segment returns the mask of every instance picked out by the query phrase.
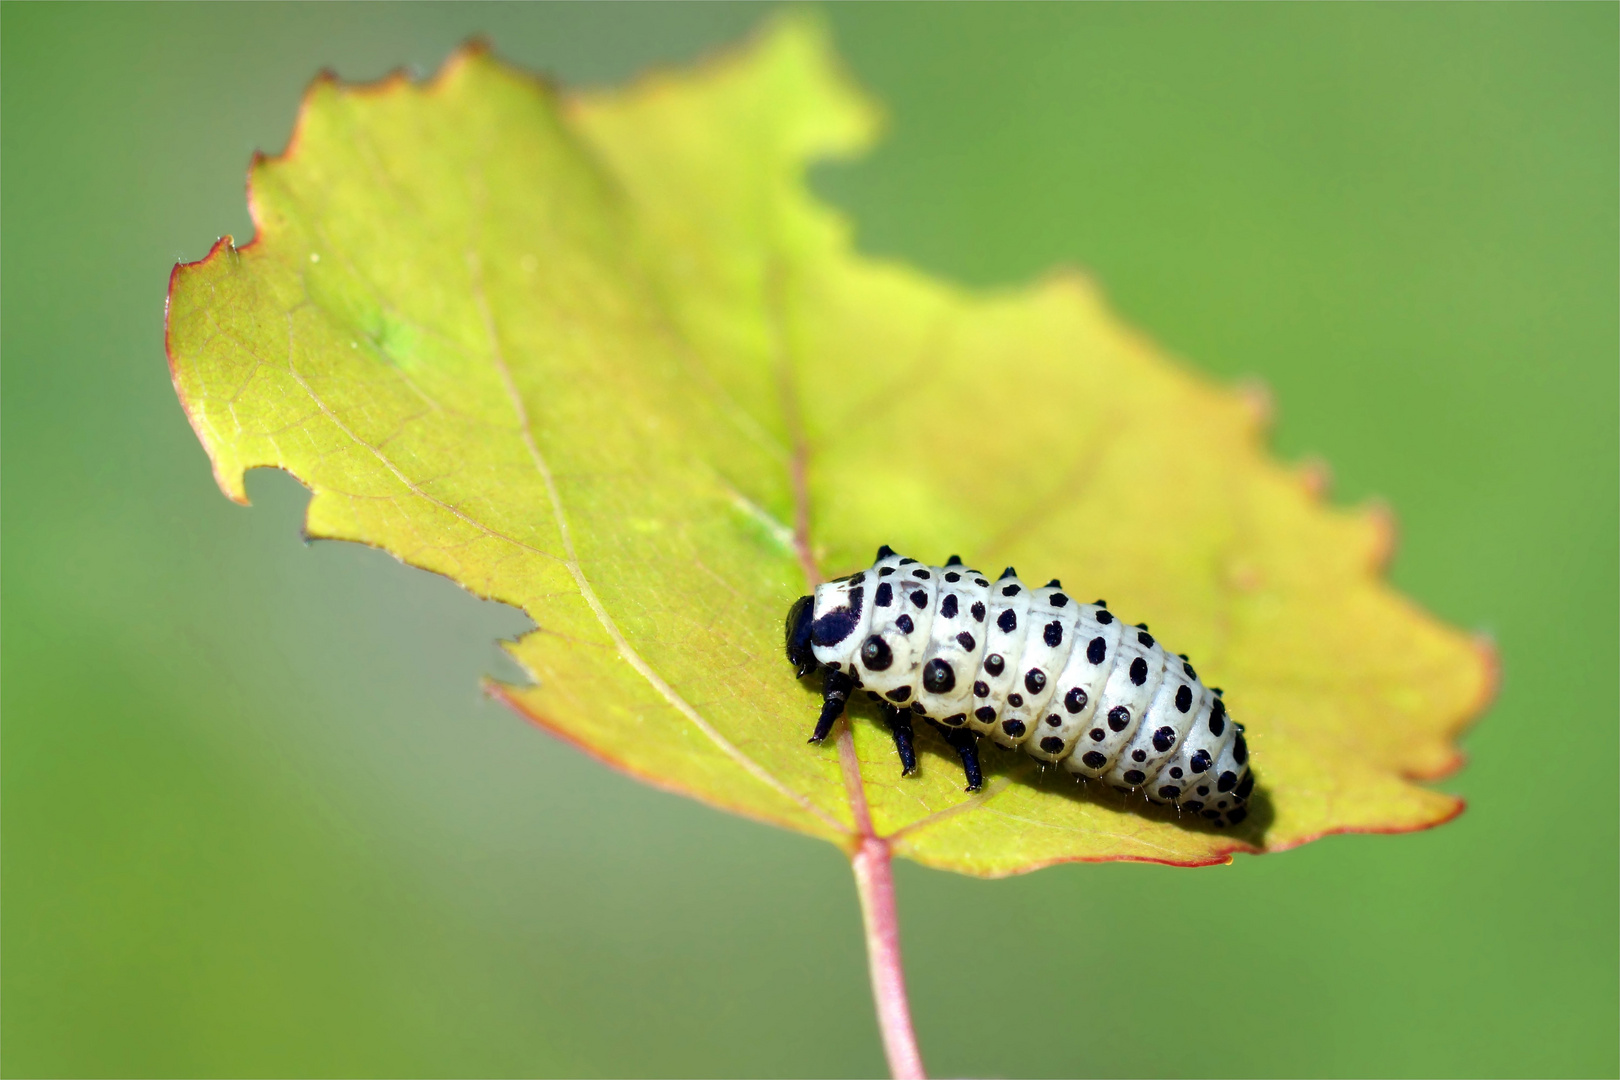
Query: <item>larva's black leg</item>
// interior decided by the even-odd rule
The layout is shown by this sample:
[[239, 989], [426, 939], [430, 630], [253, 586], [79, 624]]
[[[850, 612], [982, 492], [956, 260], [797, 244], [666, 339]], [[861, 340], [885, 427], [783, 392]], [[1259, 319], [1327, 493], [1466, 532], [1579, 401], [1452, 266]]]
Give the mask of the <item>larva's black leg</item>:
[[910, 713], [886, 704], [884, 708], [885, 717], [895, 743], [902, 765], [902, 775], [910, 775], [916, 771], [917, 763], [913, 740], [914, 735]]
[[839, 670], [828, 669], [825, 677], [823, 693], [824, 699], [822, 709], [813, 733], [808, 741], [813, 744], [822, 742], [827, 736], [833, 724], [842, 713], [853, 684], [849, 676]]
[[930, 719], [929, 723], [937, 729], [948, 744], [959, 754], [964, 768], [968, 792], [978, 792], [983, 786], [982, 775], [977, 750], [977, 736], [968, 728], [950, 728]]

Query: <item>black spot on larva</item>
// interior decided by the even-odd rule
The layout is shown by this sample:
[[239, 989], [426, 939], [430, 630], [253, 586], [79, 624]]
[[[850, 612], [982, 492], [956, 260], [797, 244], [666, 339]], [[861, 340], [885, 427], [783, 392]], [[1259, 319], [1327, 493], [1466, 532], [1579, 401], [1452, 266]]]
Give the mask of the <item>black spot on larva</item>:
[[923, 685], [925, 690], [934, 694], [945, 694], [954, 688], [956, 681], [954, 671], [948, 662], [936, 657], [925, 665], [923, 676]]
[[1135, 685], [1140, 686], [1144, 684], [1147, 678], [1148, 672], [1147, 664], [1144, 658], [1138, 657], [1132, 661], [1129, 670], [1130, 681]]
[[957, 635], [956, 640], [960, 647], [965, 651], [970, 653], [976, 648], [976, 641], [972, 634], [964, 631]]
[[1217, 810], [1204, 810], [1200, 815], [1206, 819], [1213, 820], [1221, 818], [1221, 813]]
[[1076, 714], [1083, 710], [1088, 703], [1088, 696], [1084, 688], [1076, 687], [1069, 690], [1064, 699], [1064, 707], [1070, 714]]
[[1056, 714], [1049, 714], [1046, 718], [1047, 725], [1053, 727], [1062, 727], [1062, 719]]
[[914, 631], [915, 625], [909, 615], [903, 614], [896, 619], [895, 624], [903, 633], [909, 635]]
[[1160, 787], [1158, 793], [1162, 798], [1169, 799], [1177, 798], [1180, 794], [1180, 788], [1174, 785], [1165, 785]]
[[946, 718], [942, 722], [949, 726], [959, 726], [965, 723], [965, 714], [958, 713]]
[[958, 599], [955, 593], [951, 593], [946, 596], [941, 604], [939, 613], [941, 617], [948, 619], [956, 617], [958, 613]]
[[885, 544], [878, 549], [877, 555], [874, 561], [880, 561], [886, 558], [893, 557], [896, 553], [889, 545]]
[[892, 652], [880, 636], [873, 635], [864, 642], [861, 649], [861, 661], [869, 670], [878, 671], [886, 670], [891, 666], [893, 659]]
[[1110, 710], [1107, 716], [1107, 722], [1110, 729], [1116, 732], [1122, 731], [1129, 725], [1130, 713], [1128, 708], [1124, 706], [1116, 706]]
[[992, 722], [995, 718], [995, 710], [987, 705], [976, 710], [974, 714], [977, 719], [984, 723]]
[[1004, 580], [1008, 578], [1017, 576], [1014, 567], [1009, 566], [1004, 569], [1002, 574], [998, 580]]
[[1063, 739], [1056, 736], [1046, 736], [1040, 740], [1040, 744], [1041, 749], [1048, 753], [1054, 754], [1058, 753], [1063, 749], [1064, 743]]
[[975, 621], [983, 623], [986, 615], [986, 610], [984, 604], [980, 602], [975, 602], [970, 609], [970, 613]]
[[879, 570], [879, 577], [888, 577], [896, 572], [894, 567], [884, 567]]
[[1100, 769], [1106, 764], [1107, 760], [1105, 755], [1097, 751], [1090, 751], [1082, 756], [1082, 762], [1089, 768], [1094, 769]]
[[997, 625], [1004, 633], [1010, 633], [1014, 632], [1017, 626], [1017, 617], [1015, 611], [1009, 608], [1005, 610], [998, 616]]
[[1236, 773], [1231, 771], [1224, 771], [1219, 776], [1217, 782], [1217, 790], [1224, 793], [1230, 791], [1236, 785], [1238, 778]]
[[1187, 678], [1192, 679], [1196, 679], [1197, 677], [1193, 667], [1188, 663], [1183, 663], [1183, 671]]
[[1211, 734], [1218, 737], [1224, 732], [1225, 724], [1225, 707], [1223, 702], [1217, 699], [1213, 704], [1208, 720], [1208, 727]]
[[1100, 728], [1094, 728], [1089, 731], [1088, 736], [1094, 741], [1098, 742], [1103, 741], [1106, 737], [1106, 732]]
[[988, 587], [988, 581], [982, 577], [974, 578], [976, 584], [981, 587]]
[[918, 561], [911, 558], [902, 558], [898, 564], [902, 566], [914, 564]]
[[1227, 815], [1228, 824], [1236, 825], [1245, 820], [1248, 815], [1248, 811], [1246, 807], [1239, 806], [1229, 811]]
[[1146, 750], [1138, 749], [1131, 752], [1131, 758], [1138, 763], [1145, 762], [1147, 755]]
[[1099, 636], [1093, 638], [1087, 646], [1087, 659], [1094, 665], [1099, 665], [1103, 663], [1106, 657], [1106, 642], [1103, 637]]
[[1183, 770], [1179, 767], [1173, 767], [1168, 770], [1169, 776], [1173, 779], [1181, 779], [1184, 775]]
[[1189, 812], [1196, 813], [1202, 810], [1204, 805], [1202, 802], [1194, 800], [1182, 802], [1181, 807]]
[[1132, 785], [1140, 785], [1146, 778], [1146, 774], [1139, 770], [1132, 769], [1127, 771], [1123, 775], [1123, 779], [1128, 783]]
[[1138, 641], [1143, 647], [1150, 648], [1154, 645], [1154, 640], [1152, 636], [1144, 631], [1139, 633], [1137, 636]]
[[1248, 756], [1248, 749], [1243, 731], [1239, 727], [1232, 749], [1233, 760], [1240, 765], [1246, 764]]
[[953, 571], [948, 573], [944, 576], [946, 582], [953, 583], [960, 581], [961, 575]]
[[1052, 607], [1061, 609], [1068, 603], [1069, 599], [1064, 593], [1055, 593], [1048, 599]]
[[1021, 707], [1024, 703], [1023, 696], [1015, 692], [1008, 695], [1007, 703], [1013, 707]]
[[1189, 767], [1193, 773], [1203, 773], [1212, 767], [1213, 761], [1207, 749], [1199, 749], [1189, 758]]
[[1048, 647], [1055, 648], [1061, 645], [1063, 634], [1062, 623], [1058, 620], [1053, 620], [1045, 626], [1043, 633], [1043, 640]]
[[867, 691], [868, 698], [875, 700], [880, 700], [880, 696], [874, 691]]
[[908, 686], [900, 686], [884, 694], [889, 700], [897, 702], [903, 702], [909, 699], [912, 689]]
[[1005, 662], [1001, 655], [993, 653], [985, 658], [984, 663], [984, 668], [993, 676], [999, 676], [1004, 670], [1005, 666]]
[[927, 570], [919, 569], [912, 572], [912, 576], [920, 580], [928, 580], [931, 578], [931, 574]]
[[1005, 597], [1010, 597], [1015, 596], [1021, 591], [1021, 587], [1015, 584], [1006, 586], [1001, 590], [1001, 594]]
[[910, 709], [915, 713], [921, 715], [926, 715], [926, 708], [919, 702], [913, 702]]
[[962, 565], [962, 560], [959, 555], [953, 554], [948, 559], [944, 565], [947, 567]]
[[1111, 613], [1105, 610], [1098, 610], [1094, 615], [1095, 620], [1100, 624], [1107, 625], [1111, 623], [1114, 619]]
[[1252, 792], [1254, 785], [1254, 774], [1251, 772], [1245, 775], [1243, 779], [1233, 791], [1233, 795], [1240, 800], [1246, 800]]
[[1155, 731], [1152, 737], [1152, 743], [1155, 751], [1162, 754], [1168, 752], [1174, 744], [1176, 733], [1174, 727], [1164, 726]]
[[909, 598], [914, 605], [920, 609], [927, 606], [928, 596], [926, 592], [921, 590], [910, 592]]
[[1029, 670], [1025, 675], [1024, 684], [1029, 693], [1038, 694], [1044, 689], [1047, 679], [1043, 671], [1037, 668]]
[[1003, 722], [1002, 726], [1007, 735], [1016, 738], [1021, 737], [1025, 734], [1026, 726], [1022, 721], [1015, 719], [1010, 719]]
[[1187, 713], [1190, 709], [1192, 701], [1192, 692], [1190, 686], [1184, 684], [1176, 691], [1175, 702], [1176, 708], [1183, 713]]
[[813, 644], [824, 647], [838, 644], [850, 635], [858, 624], [861, 611], [864, 591], [861, 587], [849, 589], [847, 605], [830, 611], [813, 622], [811, 635]]
[[1200, 785], [1196, 790], [1198, 795], [1203, 796], [1208, 796], [1210, 793], [1210, 788], [1206, 785]]
[[988, 697], [990, 692], [988, 684], [982, 681], [975, 681], [973, 688], [973, 692], [975, 696], [982, 697]]
[[875, 592], [874, 599], [875, 606], [882, 607], [887, 607], [891, 605], [893, 600], [893, 592], [892, 585], [887, 582], [882, 582], [878, 586]]

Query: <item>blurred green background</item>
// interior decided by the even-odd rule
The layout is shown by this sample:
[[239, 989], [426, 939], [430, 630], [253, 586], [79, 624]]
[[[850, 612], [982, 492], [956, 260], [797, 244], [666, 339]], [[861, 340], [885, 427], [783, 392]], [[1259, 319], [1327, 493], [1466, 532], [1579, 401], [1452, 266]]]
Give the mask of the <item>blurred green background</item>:
[[[849, 869], [835, 849], [635, 785], [479, 698], [478, 675], [504, 670], [493, 640], [526, 620], [358, 546], [299, 543], [303, 491], [283, 474], [255, 473], [247, 511], [221, 498], [168, 384], [161, 339], [167, 272], [226, 232], [251, 236], [242, 190], [249, 153], [284, 146], [303, 84], [323, 65], [368, 80], [403, 62], [427, 73], [466, 35], [487, 32], [505, 56], [575, 84], [608, 84], [735, 39], [768, 13], [752, 6], [8, 6], [0, 10], [3, 162], [3, 1070], [9, 1075], [856, 1075], [882, 1072]], [[1392, 578], [1427, 608], [1500, 641], [1505, 672], [1499, 703], [1466, 741], [1472, 764], [1445, 784], [1472, 804], [1458, 823], [1417, 836], [1333, 838], [1294, 852], [1199, 872], [1133, 865], [1062, 867], [988, 883], [900, 865], [898, 883], [919, 1037], [939, 1075], [1616, 1075], [1617, 1061], [1617, 669], [1619, 372], [1616, 5], [1095, 6], [834, 6], [824, 12], [853, 71], [890, 110], [890, 136], [867, 160], [818, 169], [814, 186], [855, 218], [863, 247], [972, 284], [1019, 282], [1060, 261], [1091, 267], [1128, 318], [1190, 362], [1224, 377], [1258, 376], [1275, 388], [1278, 453], [1330, 462], [1339, 499], [1388, 498], [1403, 527]], [[1061, 941], [1031, 928], [1056, 916], [1073, 928]]]

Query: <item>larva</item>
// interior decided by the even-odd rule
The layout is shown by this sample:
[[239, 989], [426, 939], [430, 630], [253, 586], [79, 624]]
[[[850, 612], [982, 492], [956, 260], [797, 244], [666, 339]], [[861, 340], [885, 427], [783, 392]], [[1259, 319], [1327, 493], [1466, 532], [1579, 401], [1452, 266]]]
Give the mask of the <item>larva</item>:
[[1230, 718], [1220, 690], [1204, 686], [1186, 657], [1167, 653], [1143, 624], [1127, 626], [1102, 601], [1086, 605], [1072, 600], [1055, 579], [1043, 588], [1028, 588], [1010, 567], [994, 583], [953, 555], [942, 568], [903, 558], [884, 545], [871, 569], [820, 586], [791, 605], [786, 622], [786, 654], [800, 677], [824, 670], [823, 705], [810, 742], [824, 740], [854, 690], [863, 689], [882, 705], [906, 775], [916, 771], [912, 716], [926, 718], [961, 756], [969, 792], [983, 786], [976, 741], [982, 735], [1079, 775], [1171, 804], [1220, 826], [1242, 822], [1254, 783], [1242, 726]]

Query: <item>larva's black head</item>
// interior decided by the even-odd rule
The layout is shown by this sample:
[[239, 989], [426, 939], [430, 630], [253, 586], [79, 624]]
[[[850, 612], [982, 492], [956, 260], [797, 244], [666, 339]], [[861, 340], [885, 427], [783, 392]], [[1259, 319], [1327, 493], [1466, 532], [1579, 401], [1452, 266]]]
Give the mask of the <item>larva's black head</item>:
[[802, 677], [812, 672], [817, 667], [812, 651], [813, 596], [805, 595], [795, 601], [788, 612], [785, 627], [786, 658], [795, 666], [797, 677]]

